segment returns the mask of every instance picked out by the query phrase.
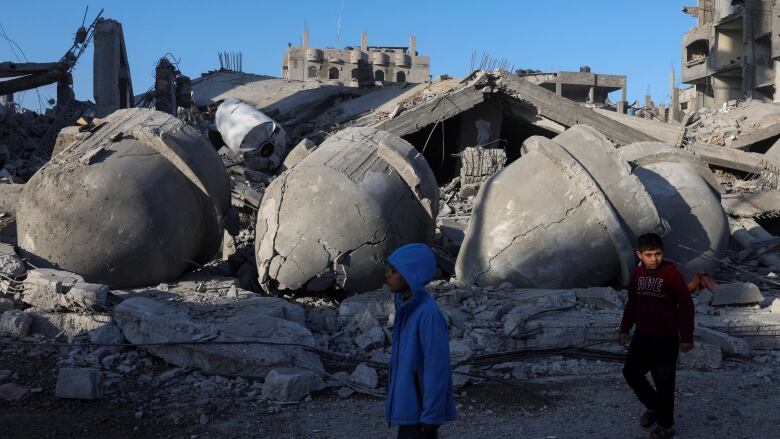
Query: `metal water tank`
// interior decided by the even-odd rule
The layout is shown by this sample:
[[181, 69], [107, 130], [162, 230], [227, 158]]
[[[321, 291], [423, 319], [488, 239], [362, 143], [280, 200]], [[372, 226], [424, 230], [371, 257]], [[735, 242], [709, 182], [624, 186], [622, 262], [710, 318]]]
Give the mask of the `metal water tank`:
[[389, 61], [389, 56], [387, 53], [378, 51], [372, 53], [372, 63], [375, 65], [384, 66], [388, 65]]
[[398, 52], [400, 53], [395, 53], [395, 65], [399, 67], [407, 67], [407, 68], [411, 66], [411, 56], [407, 54]]

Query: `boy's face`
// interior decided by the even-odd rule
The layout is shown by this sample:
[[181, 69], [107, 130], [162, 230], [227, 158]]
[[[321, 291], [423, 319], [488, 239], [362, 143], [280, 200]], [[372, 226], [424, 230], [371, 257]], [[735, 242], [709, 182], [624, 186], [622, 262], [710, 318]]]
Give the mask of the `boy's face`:
[[648, 249], [636, 252], [637, 256], [645, 267], [650, 270], [654, 270], [658, 268], [663, 260], [663, 249], [658, 248], [656, 249]]
[[407, 283], [401, 274], [393, 267], [389, 266], [385, 274], [385, 283], [392, 292], [401, 292], [409, 288]]

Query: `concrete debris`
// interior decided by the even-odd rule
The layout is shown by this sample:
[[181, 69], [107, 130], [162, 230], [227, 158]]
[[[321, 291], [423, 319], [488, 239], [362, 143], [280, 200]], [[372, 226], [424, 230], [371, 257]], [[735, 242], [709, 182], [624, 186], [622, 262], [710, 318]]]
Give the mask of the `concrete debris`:
[[[308, 370], [322, 370], [322, 365], [316, 355], [306, 350], [306, 346], [315, 346], [315, 340], [307, 329], [292, 321], [264, 314], [266, 302], [238, 301], [220, 307], [218, 313], [199, 313], [196, 307], [154, 301], [146, 298], [129, 298], [114, 308], [114, 318], [125, 337], [132, 343], [163, 343], [158, 346], [149, 346], [144, 348], [172, 364], [182, 367], [194, 367], [208, 373], [239, 374], [263, 377], [273, 369], [281, 367], [302, 367]], [[252, 341], [248, 344], [219, 344], [219, 342], [243, 341]], [[196, 344], [176, 344], [182, 342], [195, 342]]]
[[11, 310], [3, 312], [0, 316], [0, 336], [4, 336], [16, 338], [22, 338], [26, 336], [30, 330], [32, 323], [32, 319], [30, 315], [20, 310]]
[[318, 390], [322, 383], [318, 374], [308, 370], [293, 368], [277, 368], [272, 370], [266, 375], [262, 390], [262, 394], [267, 397], [277, 401], [300, 401], [314, 390]]
[[51, 269], [37, 269], [29, 271], [23, 283], [24, 287], [23, 300], [41, 311], [57, 311], [81, 309], [89, 310], [104, 309], [108, 307], [108, 287], [104, 285], [87, 283], [81, 276], [68, 272]]
[[309, 139], [305, 138], [299, 142], [296, 146], [292, 148], [283, 161], [281, 169], [282, 172], [292, 168], [310, 154], [317, 147], [316, 143]]
[[57, 380], [55, 394], [59, 398], [92, 400], [103, 397], [103, 375], [99, 370], [88, 368], [68, 368], [60, 368]]
[[[36, 266], [53, 266], [80, 274], [88, 281], [123, 287], [152, 284], [174, 279], [192, 266], [192, 260], [203, 265], [218, 250], [222, 240], [222, 219], [229, 207], [229, 187], [220, 161], [206, 139], [182, 121], [160, 112], [140, 109], [116, 111], [107, 117], [103, 126], [89, 137], [70, 146], [51, 160], [25, 185], [18, 212], [19, 245]], [[86, 152], [102, 145], [107, 151], [98, 162], [86, 166], [77, 159]]]
[[697, 369], [719, 369], [722, 364], [722, 353], [719, 347], [711, 344], [698, 342], [700, 343], [694, 343], [694, 349], [687, 353], [680, 353], [680, 363], [690, 368]]
[[364, 352], [369, 352], [384, 346], [386, 335], [380, 326], [375, 326], [359, 335], [355, 339], [355, 344]]
[[500, 170], [505, 166], [507, 160], [506, 151], [499, 148], [468, 147], [461, 152], [460, 158], [461, 160], [460, 182], [461, 186], [460, 193], [461, 198], [476, 195], [481, 184], [488, 178]]
[[47, 312], [41, 311], [35, 308], [29, 308], [25, 311], [32, 319], [32, 323], [30, 327], [30, 333], [37, 334], [49, 338], [57, 338], [61, 336], [71, 339], [77, 336], [89, 333], [108, 321], [108, 317], [96, 317], [90, 313], [86, 314], [82, 314], [57, 312]]
[[14, 309], [14, 304], [13, 300], [8, 299], [4, 298], [0, 298], [0, 313]]
[[[410, 145], [401, 139], [384, 132], [368, 128], [350, 128], [330, 137], [296, 166], [273, 181], [266, 191], [257, 216], [256, 257], [260, 283], [266, 291], [284, 290], [317, 292], [335, 288], [351, 292], [371, 291], [381, 285], [385, 258], [391, 250], [409, 242], [432, 242], [435, 216], [438, 211], [438, 188], [430, 168], [420, 154]], [[355, 169], [355, 163], [363, 163]]]
[[614, 289], [601, 287], [602, 288], [594, 287], [593, 288], [581, 289], [576, 289], [575, 293], [577, 301], [594, 307], [597, 309], [623, 309], [624, 304]]
[[750, 348], [745, 340], [717, 331], [699, 326], [697, 326], [694, 333], [696, 338], [701, 340], [710, 345], [718, 346], [723, 353], [735, 355], [742, 355], [746, 356], [750, 354]]
[[780, 110], [777, 105], [756, 100], [748, 99], [744, 101], [734, 101], [730, 106], [727, 102], [723, 107], [716, 109], [708, 109], [704, 108], [695, 113], [685, 128], [685, 135], [695, 145], [700, 143], [764, 153], [771, 144], [761, 147], [761, 142], [768, 139], [773, 139], [780, 135]]
[[358, 365], [354, 371], [350, 376], [350, 380], [354, 383], [366, 387], [370, 389], [374, 389], [378, 387], [378, 375], [375, 369], [370, 367], [363, 363]]
[[89, 337], [92, 344], [100, 345], [104, 344], [108, 345], [117, 344], [122, 344], [126, 342], [124, 336], [118, 326], [113, 323], [108, 323], [98, 327], [90, 332]]
[[226, 145], [236, 153], [241, 154], [248, 169], [269, 170], [274, 170], [281, 164], [287, 151], [287, 140], [285, 130], [272, 119], [253, 107], [235, 98], [231, 98], [224, 101], [217, 109], [215, 119], [216, 125]]
[[12, 245], [4, 243], [0, 243], [0, 275], [12, 278], [16, 278], [25, 274], [26, 273], [26, 269], [22, 261], [16, 253]]
[[375, 318], [380, 321], [387, 322], [390, 316], [395, 314], [395, 307], [393, 297], [393, 293], [385, 289], [380, 289], [373, 291], [351, 296], [340, 303], [338, 310], [338, 314], [341, 320], [345, 322], [352, 319], [367, 313], [371, 314]]
[[752, 283], [734, 283], [718, 285], [714, 295], [711, 305], [716, 306], [751, 305], [763, 302], [764, 297], [758, 287]]

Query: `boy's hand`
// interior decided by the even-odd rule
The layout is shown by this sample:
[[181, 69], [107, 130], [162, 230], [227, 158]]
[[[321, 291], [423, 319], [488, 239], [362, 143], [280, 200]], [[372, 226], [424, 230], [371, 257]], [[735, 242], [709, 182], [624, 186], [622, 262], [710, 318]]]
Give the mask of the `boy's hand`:
[[630, 338], [628, 333], [620, 333], [619, 336], [619, 342], [621, 346], [625, 346], [630, 342]]
[[680, 352], [685, 353], [687, 353], [693, 350], [693, 343], [680, 343], [679, 348]]

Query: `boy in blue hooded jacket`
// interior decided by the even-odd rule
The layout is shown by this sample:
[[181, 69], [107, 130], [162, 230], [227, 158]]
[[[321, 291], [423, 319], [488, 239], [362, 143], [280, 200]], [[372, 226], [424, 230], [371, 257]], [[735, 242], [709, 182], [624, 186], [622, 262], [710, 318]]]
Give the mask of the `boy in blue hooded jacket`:
[[445, 422], [455, 420], [456, 410], [453, 392], [448, 333], [446, 322], [437, 305], [424, 287], [435, 275], [436, 263], [432, 250], [424, 244], [415, 243], [403, 246], [392, 253], [388, 259], [390, 266], [385, 276], [385, 283], [395, 295], [395, 315], [386, 409], [386, 416], [390, 425], [399, 427], [398, 439], [425, 438], [437, 438], [437, 428]]

